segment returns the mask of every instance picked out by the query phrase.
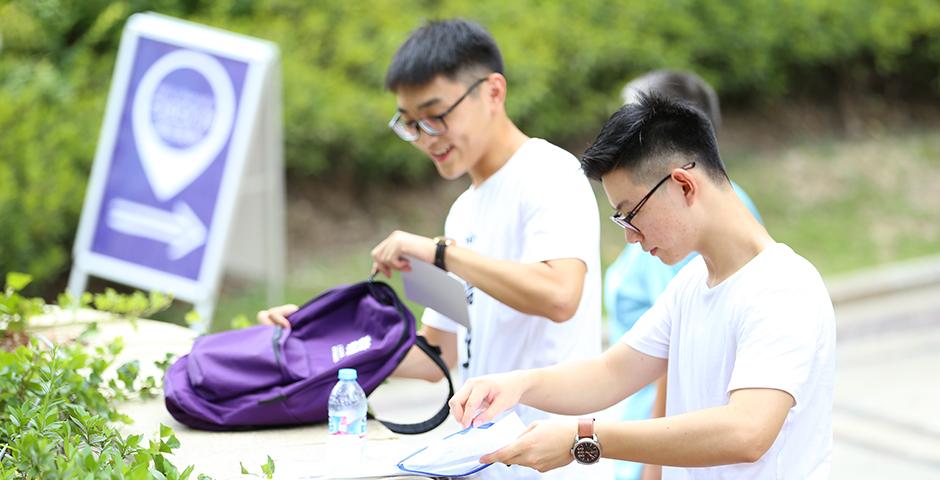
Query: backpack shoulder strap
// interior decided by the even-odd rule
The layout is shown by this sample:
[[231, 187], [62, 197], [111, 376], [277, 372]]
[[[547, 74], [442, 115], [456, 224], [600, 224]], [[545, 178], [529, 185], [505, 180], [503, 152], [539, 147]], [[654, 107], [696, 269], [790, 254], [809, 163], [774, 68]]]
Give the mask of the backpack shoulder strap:
[[380, 420], [381, 423], [393, 432], [401, 434], [416, 434], [425, 433], [432, 430], [444, 422], [448, 416], [450, 411], [448, 403], [454, 394], [454, 388], [450, 373], [445, 363], [441, 357], [441, 352], [439, 348], [429, 344], [423, 336], [417, 336], [415, 344], [420, 349], [440, 368], [447, 381], [449, 391], [442, 407], [434, 416], [427, 420], [422, 422], [410, 424], [401, 424]]

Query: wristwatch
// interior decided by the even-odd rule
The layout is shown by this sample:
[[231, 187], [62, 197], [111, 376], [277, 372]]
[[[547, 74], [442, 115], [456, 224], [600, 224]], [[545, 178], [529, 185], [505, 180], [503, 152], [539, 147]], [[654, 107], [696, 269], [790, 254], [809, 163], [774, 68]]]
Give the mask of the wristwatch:
[[441, 269], [446, 271], [445, 262], [445, 250], [447, 246], [455, 245], [455, 240], [444, 236], [438, 236], [433, 238], [436, 245], [436, 248], [434, 260], [434, 265]]
[[573, 447], [571, 449], [572, 456], [579, 464], [590, 465], [598, 462], [601, 457], [601, 447], [594, 430], [594, 418], [580, 418], [578, 422], [578, 430]]

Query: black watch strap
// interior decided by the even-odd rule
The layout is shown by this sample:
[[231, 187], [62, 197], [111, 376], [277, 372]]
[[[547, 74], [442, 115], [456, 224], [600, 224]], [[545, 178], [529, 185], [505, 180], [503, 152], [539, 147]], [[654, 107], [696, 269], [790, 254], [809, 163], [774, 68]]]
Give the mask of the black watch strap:
[[451, 245], [455, 242], [449, 238], [443, 237], [435, 237], [436, 248], [435, 253], [434, 261], [434, 265], [441, 269], [446, 271], [445, 260], [445, 251], [447, 246]]

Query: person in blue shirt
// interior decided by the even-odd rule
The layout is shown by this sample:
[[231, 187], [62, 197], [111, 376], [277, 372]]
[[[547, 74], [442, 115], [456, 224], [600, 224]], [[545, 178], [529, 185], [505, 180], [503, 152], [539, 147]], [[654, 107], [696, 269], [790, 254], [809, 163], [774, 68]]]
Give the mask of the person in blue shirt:
[[[622, 252], [605, 272], [603, 292], [604, 305], [608, 315], [608, 336], [611, 344], [616, 343], [653, 304], [679, 270], [698, 254], [694, 253], [674, 265], [668, 265], [643, 250], [639, 243], [628, 243]], [[720, 128], [721, 117], [718, 97], [712, 87], [697, 75], [688, 72], [665, 70], [659, 70], [648, 73], [629, 82], [622, 91], [623, 104], [636, 103], [640, 93], [655, 93], [684, 102], [702, 111], [711, 121], [716, 132]], [[665, 377], [645, 387], [618, 405], [621, 420], [637, 420], [663, 416], [665, 408]], [[621, 480], [651, 480], [660, 478], [660, 467], [617, 460], [615, 464], [616, 479]], [[738, 196], [759, 221], [763, 222], [753, 202], [740, 186], [732, 181], [732, 185]]]

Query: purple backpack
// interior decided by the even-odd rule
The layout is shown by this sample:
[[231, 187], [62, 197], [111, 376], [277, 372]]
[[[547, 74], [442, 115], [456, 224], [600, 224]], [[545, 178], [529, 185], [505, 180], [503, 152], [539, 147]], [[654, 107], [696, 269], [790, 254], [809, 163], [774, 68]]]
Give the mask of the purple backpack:
[[355, 368], [358, 372], [358, 381], [368, 396], [393, 372], [413, 345], [417, 345], [442, 369], [449, 384], [449, 394], [440, 411], [429, 420], [415, 424], [382, 423], [395, 433], [424, 433], [440, 425], [449, 413], [447, 402], [454, 393], [449, 373], [438, 349], [417, 336], [414, 317], [388, 284], [370, 281], [334, 288], [311, 300], [289, 317], [291, 329], [262, 325], [198, 337], [188, 355], [181, 357], [167, 370], [164, 381], [165, 404], [170, 414], [182, 423], [198, 429], [215, 430], [232, 430], [256, 427], [292, 425], [326, 421], [328, 398], [340, 368]]

